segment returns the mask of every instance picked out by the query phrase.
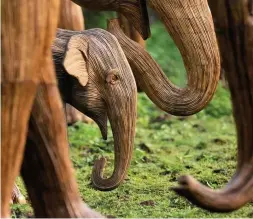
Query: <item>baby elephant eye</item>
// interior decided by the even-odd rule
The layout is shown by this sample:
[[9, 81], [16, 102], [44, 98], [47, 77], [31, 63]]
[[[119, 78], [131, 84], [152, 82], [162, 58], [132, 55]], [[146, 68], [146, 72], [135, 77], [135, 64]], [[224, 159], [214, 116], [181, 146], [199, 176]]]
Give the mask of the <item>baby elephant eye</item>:
[[106, 78], [106, 82], [111, 84], [112, 85], [116, 84], [119, 78], [118, 74], [118, 70], [117, 69], [113, 69], [109, 71], [108, 72]]

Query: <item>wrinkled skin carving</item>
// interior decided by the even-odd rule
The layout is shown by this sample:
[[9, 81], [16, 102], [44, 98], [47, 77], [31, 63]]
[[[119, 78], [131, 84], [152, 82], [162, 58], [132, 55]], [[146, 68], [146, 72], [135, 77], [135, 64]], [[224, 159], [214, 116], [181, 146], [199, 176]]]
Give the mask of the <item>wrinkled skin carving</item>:
[[[66, 29], [75, 30], [79, 31], [84, 30], [84, 18], [83, 16], [81, 7], [69, 0], [62, 0], [60, 6], [59, 14], [58, 27], [61, 28]], [[78, 121], [83, 121], [87, 122], [89, 118], [68, 104], [66, 104], [66, 116], [67, 124], [70, 125]], [[21, 193], [17, 185], [15, 183], [12, 193], [12, 198], [11, 202], [16, 203], [24, 204], [26, 202], [25, 198]]]
[[146, 5], [146, 0], [72, 0], [72, 1], [81, 6], [88, 9], [94, 10], [115, 11], [116, 11], [123, 14], [136, 29], [142, 36], [146, 40], [150, 35], [149, 22]]
[[115, 159], [115, 166], [114, 171], [111, 177], [107, 179], [103, 178], [102, 170], [105, 164], [105, 159], [102, 158], [95, 163], [92, 175], [92, 181], [94, 186], [101, 190], [110, 190], [117, 187], [122, 181], [126, 175], [131, 158], [135, 133], [136, 113], [137, 90], [134, 78], [130, 67], [122, 50], [115, 37], [106, 31], [99, 29], [94, 29], [80, 32], [58, 29], [56, 38], [52, 47], [53, 54], [60, 91], [62, 95], [63, 100], [90, 117], [97, 123], [101, 131], [103, 138], [107, 139], [107, 116], [108, 116], [112, 129], [114, 139]]
[[[71, 30], [77, 31], [81, 31], [85, 29], [83, 11], [82, 13], [82, 8], [70, 0], [62, 0], [61, 3], [59, 17], [58, 24], [58, 28], [66, 29]], [[66, 115], [67, 125], [71, 125], [79, 121], [90, 123], [93, 121], [76, 109], [68, 104], [66, 104]]]
[[136, 80], [140, 89], [146, 93], [149, 97], [158, 107], [167, 112], [174, 115], [183, 116], [191, 115], [196, 113], [203, 109], [210, 101], [216, 89], [220, 73], [220, 63], [219, 52], [214, 30], [212, 17], [206, 0], [192, 0], [188, 1], [170, 0], [149, 0], [149, 4], [158, 14], [165, 25], [167, 30], [175, 42], [182, 56], [187, 73], [188, 82], [186, 88], [180, 88], [171, 83], [167, 78], [160, 67], [145, 50], [139, 45], [125, 36], [120, 28], [117, 20], [111, 20], [108, 25], [108, 31], [114, 34], [118, 40], [126, 56], [133, 71]]
[[9, 204], [14, 183], [22, 164], [22, 174], [36, 217], [65, 217], [101, 217], [101, 215], [88, 208], [82, 200], [78, 191], [78, 187], [73, 174], [73, 169], [69, 156], [66, 126], [64, 118], [63, 108], [58, 89], [51, 55], [50, 46], [55, 34], [60, 1], [56, 0], [45, 1], [29, 0], [17, 0], [13, 1], [3, 0], [1, 4], [1, 14], [3, 31], [1, 35], [2, 62], [1, 89], [1, 120], [2, 124], [1, 135], [1, 217], [9, 217], [10, 213]]
[[253, 199], [253, 94], [253, 18], [252, 7], [253, 5], [251, 0], [238, 0], [234, 1], [216, 0], [209, 0], [210, 7], [214, 17], [217, 36], [219, 43], [223, 64], [231, 93], [233, 107], [233, 111], [237, 133], [238, 154], [237, 159], [237, 167], [236, 172], [225, 188], [217, 190], [213, 190], [201, 184], [196, 180], [190, 176], [182, 176], [179, 180], [180, 186], [173, 189], [179, 194], [184, 196], [192, 202], [203, 208], [213, 211], [220, 212], [228, 212], [238, 209]]

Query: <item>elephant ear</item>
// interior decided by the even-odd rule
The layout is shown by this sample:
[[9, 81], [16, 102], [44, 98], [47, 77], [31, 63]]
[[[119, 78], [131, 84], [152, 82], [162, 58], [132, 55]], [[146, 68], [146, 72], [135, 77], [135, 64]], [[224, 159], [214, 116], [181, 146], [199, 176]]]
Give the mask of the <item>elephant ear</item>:
[[88, 37], [82, 34], [77, 34], [79, 35], [72, 36], [69, 41], [66, 49], [65, 56], [63, 60], [63, 65], [68, 74], [69, 74], [76, 78], [82, 86], [86, 86], [86, 85], [88, 81], [88, 70], [87, 66], [88, 52]]

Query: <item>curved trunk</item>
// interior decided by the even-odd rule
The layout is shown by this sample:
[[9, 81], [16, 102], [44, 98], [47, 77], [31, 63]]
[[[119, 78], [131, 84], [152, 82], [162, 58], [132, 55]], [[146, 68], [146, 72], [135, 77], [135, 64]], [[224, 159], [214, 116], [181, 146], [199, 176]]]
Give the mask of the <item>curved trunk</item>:
[[134, 28], [126, 18], [125, 16], [120, 13], [118, 13], [119, 22], [122, 29], [127, 36], [134, 41], [138, 43], [144, 48], [145, 48], [145, 41], [141, 36], [138, 31]]
[[198, 0], [184, 1], [172, 0], [168, 1], [162, 0], [160, 1], [150, 0], [150, 5], [157, 11], [171, 36], [174, 40], [181, 53], [187, 72], [188, 80], [187, 87], [180, 88], [171, 83], [160, 67], [144, 49], [139, 45], [125, 36], [120, 29], [116, 19], [109, 22], [108, 30], [116, 36], [122, 47], [140, 87], [158, 107], [170, 114], [184, 116], [195, 114], [204, 108], [212, 98], [218, 84], [220, 72], [220, 62], [219, 53], [214, 30], [212, 17], [206, 0]]
[[191, 202], [209, 210], [221, 212], [228, 212], [238, 209], [253, 199], [253, 94], [253, 27], [252, 6], [251, 1], [238, 0], [238, 1], [213, 0], [209, 0], [210, 6], [215, 19], [215, 25], [217, 30], [217, 34], [224, 67], [228, 81], [232, 99], [235, 122], [237, 130], [238, 144], [237, 171], [226, 187], [217, 191], [208, 188], [198, 182], [190, 176], [184, 176], [179, 179], [180, 186], [174, 189], [177, 193], [188, 198]]
[[[122, 182], [127, 174], [127, 170], [130, 164], [132, 156], [135, 135], [136, 115], [137, 98], [136, 94], [137, 92], [135, 87], [135, 91], [133, 94], [132, 92], [128, 94], [128, 99], [125, 95], [124, 98], [112, 98], [107, 105], [108, 109], [107, 111], [113, 134], [114, 140], [114, 149], [115, 153], [114, 170], [112, 176], [109, 178], [103, 178], [103, 169], [106, 162], [106, 158], [102, 158], [96, 161], [93, 169], [92, 178], [93, 186], [100, 190], [111, 190], [119, 186]], [[122, 94], [126, 92], [124, 90]]]
[[143, 37], [145, 39], [149, 38], [150, 32], [149, 25], [149, 21], [146, 4], [146, 0], [108, 0], [95, 0], [97, 1], [91, 0], [72, 0], [72, 1], [81, 6], [88, 9], [95, 10], [117, 11], [123, 14]]

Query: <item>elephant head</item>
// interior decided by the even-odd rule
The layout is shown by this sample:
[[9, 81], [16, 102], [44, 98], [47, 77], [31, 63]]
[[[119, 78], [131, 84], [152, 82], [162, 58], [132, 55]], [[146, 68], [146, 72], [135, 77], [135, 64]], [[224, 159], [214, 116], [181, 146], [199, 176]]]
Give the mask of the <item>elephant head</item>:
[[100, 29], [95, 29], [84, 31], [70, 31], [58, 29], [57, 36], [52, 46], [53, 54], [60, 91], [65, 102], [70, 104], [93, 119], [99, 126], [104, 140], [107, 136], [107, 116], [108, 116], [112, 129], [114, 140], [115, 159], [112, 177], [105, 179], [102, 172], [106, 160], [103, 158], [95, 162], [95, 164], [92, 175], [92, 181], [95, 187], [101, 190], [110, 190], [118, 186], [125, 177], [131, 158], [135, 133], [137, 92], [136, 84], [131, 69], [123, 52], [115, 37], [108, 32]]
[[219, 52], [214, 29], [212, 17], [206, 0], [191, 0], [187, 1], [181, 0], [149, 0], [149, 4], [158, 14], [165, 25], [167, 30], [175, 42], [181, 53], [187, 73], [188, 82], [186, 88], [181, 88], [177, 87], [169, 81], [158, 64], [152, 58], [145, 49], [125, 36], [123, 32], [120, 28], [117, 20], [111, 20], [108, 25], [108, 31], [114, 34], [118, 40], [127, 58], [132, 69], [137, 82], [139, 86], [159, 108], [171, 114], [187, 116], [198, 112], [205, 107], [207, 103], [211, 100], [216, 89], [220, 73], [220, 63]]

